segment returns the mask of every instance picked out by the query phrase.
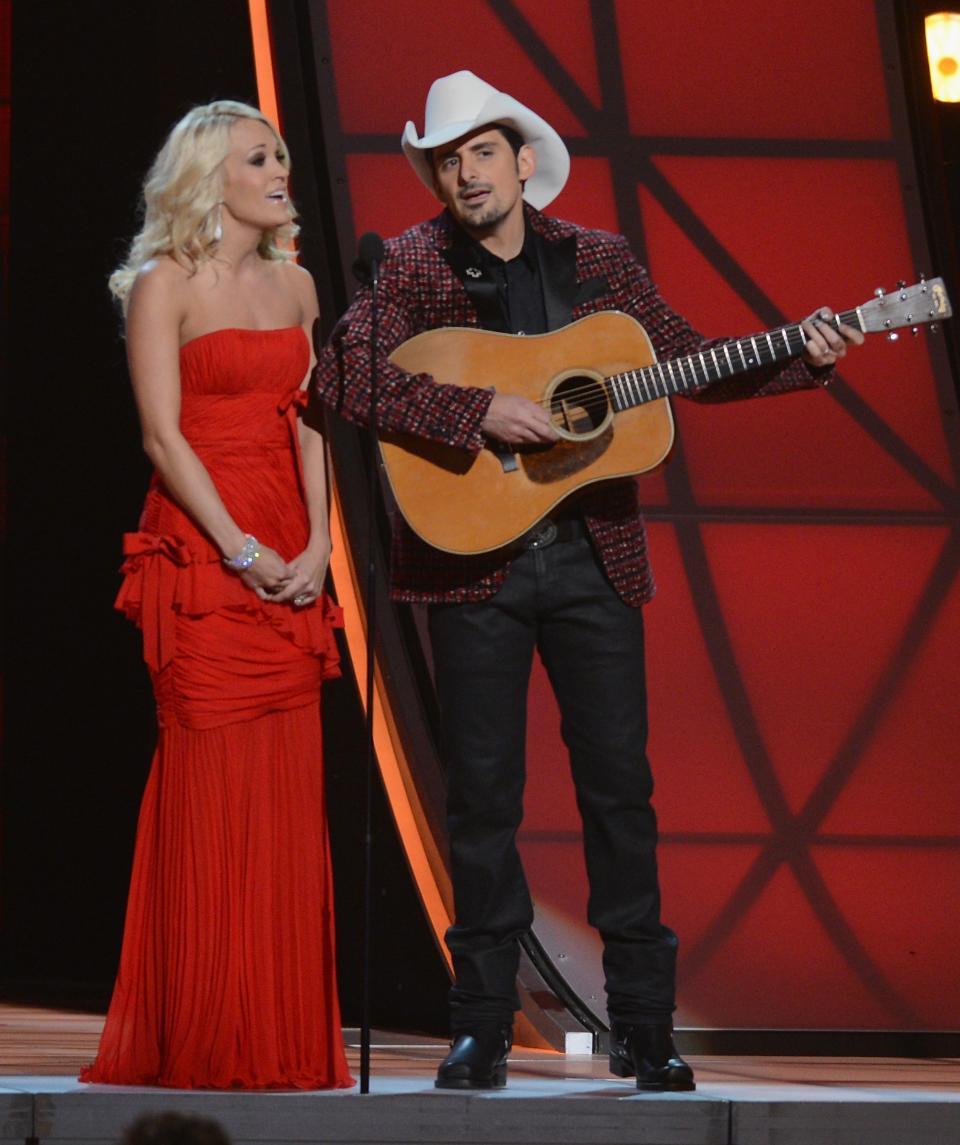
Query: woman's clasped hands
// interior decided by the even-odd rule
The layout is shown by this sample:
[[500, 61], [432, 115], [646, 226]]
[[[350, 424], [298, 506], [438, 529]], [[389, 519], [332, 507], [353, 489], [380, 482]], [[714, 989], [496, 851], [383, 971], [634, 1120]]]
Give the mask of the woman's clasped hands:
[[323, 546], [309, 547], [289, 562], [285, 562], [277, 552], [268, 546], [260, 545], [258, 558], [247, 568], [239, 573], [241, 579], [261, 600], [273, 603], [288, 603], [300, 608], [312, 605], [322, 594], [329, 558], [329, 544]]

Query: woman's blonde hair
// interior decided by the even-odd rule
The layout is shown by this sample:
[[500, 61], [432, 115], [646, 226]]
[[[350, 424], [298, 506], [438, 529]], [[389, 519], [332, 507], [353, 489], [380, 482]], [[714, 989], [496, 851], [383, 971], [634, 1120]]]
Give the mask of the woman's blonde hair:
[[[257, 109], [236, 101], [222, 100], [193, 108], [174, 127], [154, 161], [142, 189], [143, 227], [131, 244], [127, 259], [111, 274], [108, 287], [126, 310], [127, 298], [138, 273], [147, 261], [165, 253], [194, 272], [201, 263], [213, 258], [222, 192], [222, 165], [230, 150], [230, 129], [238, 119], [253, 119], [266, 125], [277, 136], [282, 164], [289, 170], [288, 150], [275, 126]], [[290, 246], [298, 230], [293, 220], [295, 213], [291, 205], [291, 222], [264, 232], [257, 250], [263, 259], [286, 259], [294, 257]]]

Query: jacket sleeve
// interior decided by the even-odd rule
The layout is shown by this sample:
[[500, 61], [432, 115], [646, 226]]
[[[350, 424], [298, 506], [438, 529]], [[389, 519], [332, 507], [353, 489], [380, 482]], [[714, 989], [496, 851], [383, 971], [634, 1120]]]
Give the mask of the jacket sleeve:
[[[622, 300], [618, 306], [637, 319], [647, 332], [659, 361], [690, 355], [720, 345], [729, 338], [706, 339], [664, 301], [645, 270], [633, 255], [625, 237], [615, 236], [620, 248], [616, 254], [622, 277], [619, 287]], [[800, 389], [808, 389], [827, 384], [832, 374], [832, 368], [814, 369], [798, 358], [771, 364], [742, 374], [709, 383], [684, 395], [699, 402], [722, 402], [773, 395]]]
[[[413, 317], [411, 282], [401, 273], [397, 258], [391, 259], [388, 255], [384, 262], [378, 287], [377, 372], [377, 418], [380, 428], [407, 433], [477, 453], [486, 443], [481, 427], [492, 397], [492, 392], [481, 388], [438, 383], [428, 374], [410, 374], [387, 360], [399, 345], [424, 329]], [[349, 420], [363, 426], [369, 422], [371, 391], [370, 380], [371, 288], [361, 287], [334, 330], [326, 346], [319, 351], [313, 381], [318, 398]]]

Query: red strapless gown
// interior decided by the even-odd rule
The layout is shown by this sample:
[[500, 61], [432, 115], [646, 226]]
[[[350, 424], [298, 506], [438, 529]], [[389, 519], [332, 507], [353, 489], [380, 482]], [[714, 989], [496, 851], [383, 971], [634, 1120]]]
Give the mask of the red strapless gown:
[[[262, 602], [221, 563], [220, 554], [153, 479], [138, 532], [125, 537], [124, 581], [116, 605], [140, 626], [157, 701], [159, 738], [141, 809], [119, 973], [97, 1057], [81, 1074], [81, 1081], [194, 1088], [317, 1088], [351, 1086], [342, 1044], [335, 975], [333, 905], [323, 789], [319, 697], [321, 681], [339, 671], [333, 628], [339, 624], [338, 608], [327, 599], [305, 609]], [[310, 352], [300, 327], [265, 331], [225, 329], [197, 338], [181, 348], [182, 428], [238, 524], [288, 559], [303, 551], [309, 531], [301, 490], [296, 418]]]

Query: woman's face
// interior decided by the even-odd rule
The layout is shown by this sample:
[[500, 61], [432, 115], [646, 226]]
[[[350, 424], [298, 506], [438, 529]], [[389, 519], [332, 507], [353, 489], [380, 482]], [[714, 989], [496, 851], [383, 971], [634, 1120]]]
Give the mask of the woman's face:
[[222, 202], [225, 209], [224, 228], [229, 217], [237, 222], [262, 231], [283, 225], [291, 220], [287, 193], [288, 173], [281, 159], [285, 157], [279, 140], [266, 124], [254, 119], [238, 119], [230, 129], [231, 148], [223, 164], [223, 181]]

